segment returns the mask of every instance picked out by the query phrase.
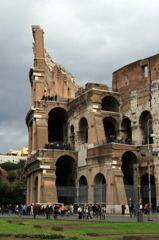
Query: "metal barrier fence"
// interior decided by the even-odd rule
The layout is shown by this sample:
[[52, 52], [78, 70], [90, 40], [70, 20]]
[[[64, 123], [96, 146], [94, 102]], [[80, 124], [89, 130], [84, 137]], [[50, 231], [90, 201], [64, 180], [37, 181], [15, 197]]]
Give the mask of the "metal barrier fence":
[[79, 197], [78, 202], [81, 203], [87, 203], [88, 201], [88, 186], [80, 186], [79, 189]]
[[57, 193], [58, 197], [76, 197], [76, 187], [64, 186], [57, 186], [56, 189], [57, 189]]
[[[80, 191], [77, 194], [77, 188], [75, 187], [61, 186], [57, 186], [57, 196], [60, 197], [74, 197], [74, 201], [77, 203], [87, 203], [88, 201], [88, 186], [80, 186], [78, 191]], [[105, 184], [101, 184], [103, 185], [95, 185], [94, 188], [94, 202], [106, 202], [106, 189]]]
[[105, 184], [101, 184], [103, 185], [95, 185], [94, 188], [94, 202], [106, 202], [106, 188]]
[[129, 202], [133, 203], [138, 204], [138, 198], [139, 200], [138, 195], [138, 186], [130, 185], [125, 185], [125, 190], [127, 198], [127, 202], [129, 203]]
[[[148, 198], [149, 196], [149, 190], [148, 185], [144, 185], [142, 188], [143, 194], [143, 198]], [[156, 186], [155, 185], [151, 185], [151, 196], [152, 198], [156, 198]]]

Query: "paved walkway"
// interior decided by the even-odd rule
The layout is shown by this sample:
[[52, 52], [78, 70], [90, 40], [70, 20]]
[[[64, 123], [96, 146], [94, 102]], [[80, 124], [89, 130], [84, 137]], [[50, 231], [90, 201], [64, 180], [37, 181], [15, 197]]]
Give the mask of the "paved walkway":
[[[66, 216], [62, 216], [58, 215], [56, 220], [76, 221], [83, 221], [108, 222], [131, 222], [149, 222], [148, 217], [148, 215], [137, 216], [133, 216], [131, 219], [130, 215], [126, 214], [125, 215], [119, 214], [106, 214], [105, 217], [105, 219], [100, 219], [100, 217], [93, 216], [91, 219], [87, 219], [83, 218], [80, 220], [78, 219], [78, 215]], [[11, 218], [26, 219], [33, 219], [33, 216], [23, 215], [20, 218], [19, 215], [13, 214], [12, 214]], [[152, 215], [152, 222], [159, 222], [159, 213], [156, 213]], [[46, 216], [40, 215], [36, 215], [36, 219], [42, 220], [46, 219]], [[0, 215], [0, 218], [8, 218], [10, 217], [6, 214], [2, 215]], [[53, 220], [53, 216], [51, 214], [50, 216], [50, 220]]]

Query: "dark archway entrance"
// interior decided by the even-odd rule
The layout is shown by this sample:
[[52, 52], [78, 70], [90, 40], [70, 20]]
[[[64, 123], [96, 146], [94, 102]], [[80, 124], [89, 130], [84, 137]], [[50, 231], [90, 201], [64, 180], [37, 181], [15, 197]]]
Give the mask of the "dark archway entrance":
[[75, 126], [71, 125], [70, 130], [70, 142], [72, 149], [74, 149], [75, 141], [75, 136], [74, 127]]
[[131, 126], [131, 122], [129, 118], [124, 118], [122, 121], [121, 128], [122, 126], [122, 136], [124, 137], [126, 145], [127, 144], [131, 144], [132, 142], [132, 133]]
[[110, 96], [107, 96], [103, 98], [102, 101], [102, 110], [107, 111], [115, 112], [119, 112], [119, 103], [114, 97]]
[[123, 179], [125, 188], [127, 199], [128, 204], [130, 202], [137, 204], [138, 204], [138, 161], [136, 156], [133, 152], [127, 151], [129, 152], [125, 152], [122, 157], [122, 168], [121, 168], [124, 175]]
[[76, 188], [77, 170], [77, 165], [74, 159], [71, 157], [67, 155], [64, 155], [57, 160], [56, 167], [56, 184], [58, 201], [59, 203], [70, 204], [75, 202], [76, 198]]
[[95, 176], [94, 181], [94, 202], [97, 203], [105, 203], [106, 201], [106, 181], [104, 175], [100, 173], [99, 173]]
[[110, 142], [116, 142], [116, 129], [118, 128], [118, 124], [116, 120], [114, 118], [110, 117], [107, 117], [103, 119], [104, 130], [105, 132], [106, 141], [107, 143]]
[[[141, 178], [141, 192], [143, 205], [147, 204], [148, 202], [149, 204], [149, 194], [148, 179], [148, 174], [144, 174]], [[151, 197], [152, 207], [156, 207], [156, 189], [155, 180], [153, 176], [151, 176]]]
[[35, 180], [35, 203], [39, 202], [38, 201], [38, 177], [36, 177]]
[[53, 109], [49, 112], [48, 125], [48, 138], [49, 142], [59, 141], [64, 142], [68, 141], [67, 140], [67, 123], [68, 115], [66, 111], [62, 108], [58, 107]]
[[149, 139], [149, 143], [152, 144], [153, 142], [153, 138], [151, 136], [153, 130], [152, 127], [152, 117], [150, 112], [149, 111], [146, 111], [142, 112], [142, 113], [139, 120], [140, 126], [142, 137], [142, 144], [147, 144], [148, 142], [148, 137]]
[[86, 118], [84, 117], [80, 119], [79, 124], [79, 144], [83, 144], [88, 142], [88, 123]]
[[79, 180], [79, 203], [87, 203], [88, 201], [88, 185], [87, 180], [85, 176], [81, 176], [81, 178]]

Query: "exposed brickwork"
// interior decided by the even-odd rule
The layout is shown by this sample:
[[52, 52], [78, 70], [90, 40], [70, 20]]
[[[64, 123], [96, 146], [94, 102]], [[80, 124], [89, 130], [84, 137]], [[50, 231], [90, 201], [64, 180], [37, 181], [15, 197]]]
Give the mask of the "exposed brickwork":
[[[32, 107], [27, 115], [26, 120], [29, 131], [29, 155], [26, 168], [28, 180], [27, 199], [27, 203], [36, 202], [51, 202], [58, 201], [59, 197], [57, 193], [57, 188], [64, 185], [69, 186], [74, 186], [77, 190], [81, 187], [87, 186], [87, 202], [93, 204], [96, 199], [96, 187], [102, 187], [104, 194], [102, 199], [98, 200], [106, 203], [108, 212], [120, 212], [122, 203], [128, 204], [128, 200], [126, 195], [125, 186], [129, 184], [135, 187], [139, 187], [139, 200], [143, 203], [148, 201], [143, 195], [147, 173], [147, 163], [148, 139], [149, 143], [151, 164], [151, 173], [153, 181], [153, 185], [156, 184], [156, 191], [153, 200], [159, 206], [159, 192], [157, 187], [159, 184], [159, 168], [157, 158], [152, 156], [152, 152], [158, 150], [159, 144], [158, 126], [159, 82], [159, 55], [132, 63], [120, 69], [113, 73], [113, 79], [112, 83], [113, 91], [110, 91], [107, 85], [95, 83], [88, 83], [83, 87], [79, 87], [76, 83], [72, 74], [68, 73], [63, 66], [56, 64], [49, 54], [44, 48], [43, 31], [39, 26], [33, 27], [35, 61], [34, 66], [30, 71], [30, 79], [32, 90]], [[156, 136], [153, 140], [149, 137], [152, 126]], [[42, 99], [43, 96], [53, 96], [53, 100]], [[146, 152], [146, 157], [141, 156], [141, 151]], [[151, 127], [147, 124], [152, 118]]]

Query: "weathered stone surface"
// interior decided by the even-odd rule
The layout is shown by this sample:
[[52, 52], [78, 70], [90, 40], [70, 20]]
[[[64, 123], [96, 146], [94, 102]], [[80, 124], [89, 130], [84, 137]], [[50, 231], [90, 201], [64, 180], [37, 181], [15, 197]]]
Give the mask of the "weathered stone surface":
[[[138, 201], [144, 204], [148, 201], [147, 194], [145, 189], [148, 184], [147, 169], [147, 163], [148, 145], [150, 152], [151, 164], [150, 168], [151, 172], [153, 189], [152, 198], [153, 204], [159, 205], [159, 180], [158, 156], [153, 157], [151, 152], [159, 150], [159, 114], [158, 110], [159, 100], [159, 55], [153, 56], [130, 64], [120, 69], [113, 73], [112, 92], [106, 84], [88, 83], [83, 87], [78, 87], [72, 74], [68, 73], [62, 65], [56, 64], [44, 47], [43, 30], [38, 26], [33, 26], [34, 48], [34, 65], [30, 71], [30, 79], [32, 90], [32, 106], [26, 117], [29, 135], [29, 152], [28, 161], [26, 166], [27, 178], [27, 204], [36, 203], [48, 203], [52, 204], [59, 201], [68, 204], [76, 202], [81, 202], [94, 204], [94, 202], [103, 203], [109, 206], [108, 211], [113, 212], [113, 211], [120, 212], [122, 203], [128, 204], [130, 199], [127, 199], [125, 188], [125, 184], [132, 185], [138, 189], [139, 199], [133, 197], [136, 195], [132, 193], [131, 200], [137, 203]], [[73, 187], [69, 196], [65, 196], [70, 186]], [[153, 141], [150, 136], [152, 129], [155, 135]], [[145, 151], [146, 157], [142, 157], [140, 151]], [[69, 187], [62, 192], [61, 187]], [[79, 192], [85, 188], [84, 193]], [[128, 205], [126, 211], [129, 211]]]

